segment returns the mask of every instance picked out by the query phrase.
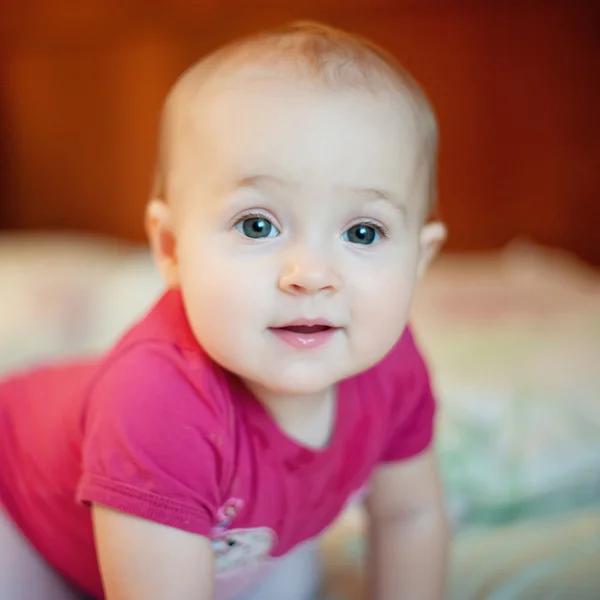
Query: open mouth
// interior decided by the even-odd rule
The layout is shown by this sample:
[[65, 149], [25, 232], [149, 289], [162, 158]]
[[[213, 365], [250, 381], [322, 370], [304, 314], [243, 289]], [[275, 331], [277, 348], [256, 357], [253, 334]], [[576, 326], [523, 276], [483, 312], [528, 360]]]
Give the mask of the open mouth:
[[301, 335], [308, 335], [320, 333], [333, 329], [331, 326], [323, 325], [292, 325], [290, 326], [282, 327], [278, 329]]
[[307, 349], [319, 347], [328, 343], [333, 337], [338, 328], [327, 324], [322, 323], [320, 324], [290, 324], [282, 327], [272, 328], [271, 331], [278, 339], [293, 347]]

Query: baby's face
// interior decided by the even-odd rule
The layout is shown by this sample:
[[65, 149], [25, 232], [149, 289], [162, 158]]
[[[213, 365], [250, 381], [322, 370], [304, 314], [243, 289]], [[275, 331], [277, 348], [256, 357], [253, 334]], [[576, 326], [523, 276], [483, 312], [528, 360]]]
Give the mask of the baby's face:
[[423, 252], [422, 221], [427, 185], [423, 168], [417, 177], [419, 135], [416, 124], [395, 100], [355, 91], [329, 91], [285, 81], [241, 79], [198, 96], [189, 130], [179, 146], [173, 177], [178, 276], [192, 328], [199, 342], [213, 359], [257, 388], [281, 394], [306, 394], [318, 392], [375, 364], [391, 349], [405, 326]]

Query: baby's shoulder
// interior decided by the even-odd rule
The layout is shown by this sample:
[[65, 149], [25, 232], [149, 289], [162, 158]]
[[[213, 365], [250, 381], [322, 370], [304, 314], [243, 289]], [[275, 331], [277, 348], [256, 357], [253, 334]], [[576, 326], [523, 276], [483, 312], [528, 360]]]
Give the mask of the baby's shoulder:
[[208, 412], [215, 418], [227, 419], [231, 401], [231, 393], [228, 378], [221, 368], [206, 354], [196, 341], [189, 327], [179, 291], [172, 290], [165, 293], [140, 320], [127, 330], [100, 362], [90, 388], [90, 404], [116, 404], [115, 408], [171, 419]]
[[174, 343], [152, 339], [141, 340], [137, 339], [117, 345], [100, 363], [89, 390], [89, 406], [112, 406], [121, 412], [130, 412], [132, 417], [138, 415], [147, 418], [154, 417], [164, 422], [176, 419], [187, 421], [195, 418], [206, 421], [209, 414], [212, 421], [228, 418], [231, 402], [231, 391], [226, 375], [204, 352], [179, 347]]
[[[161, 340], [138, 340], [118, 345], [105, 359], [89, 392], [83, 420], [82, 460], [84, 475], [79, 486], [79, 499], [86, 502], [101, 502], [108, 492], [118, 499], [119, 506], [130, 506], [132, 513], [147, 517], [149, 509], [166, 523], [176, 523], [189, 528], [192, 519], [206, 527], [206, 510], [211, 515], [220, 497], [220, 489], [230, 481], [235, 455], [234, 439], [227, 391], [207, 358]], [[150, 508], [140, 509], [140, 503]]]

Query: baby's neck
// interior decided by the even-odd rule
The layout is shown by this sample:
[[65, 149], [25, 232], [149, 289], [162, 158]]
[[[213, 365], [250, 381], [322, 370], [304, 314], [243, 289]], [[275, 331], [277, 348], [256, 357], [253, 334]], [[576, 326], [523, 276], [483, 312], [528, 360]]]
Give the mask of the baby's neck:
[[282, 397], [262, 392], [256, 393], [257, 399], [262, 403], [283, 432], [300, 443], [310, 448], [319, 449], [327, 445], [331, 437], [336, 415], [336, 388], [332, 387], [320, 393], [307, 396]]

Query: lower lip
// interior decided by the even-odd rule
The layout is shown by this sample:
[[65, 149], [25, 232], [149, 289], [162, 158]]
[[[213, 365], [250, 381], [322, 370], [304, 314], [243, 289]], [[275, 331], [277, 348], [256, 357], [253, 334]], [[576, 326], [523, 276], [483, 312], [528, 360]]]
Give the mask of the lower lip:
[[270, 331], [283, 342], [295, 348], [304, 349], [313, 349], [322, 346], [331, 340], [331, 339], [338, 330], [335, 328], [331, 328], [326, 330], [308, 334], [304, 334], [284, 329], [271, 329]]

